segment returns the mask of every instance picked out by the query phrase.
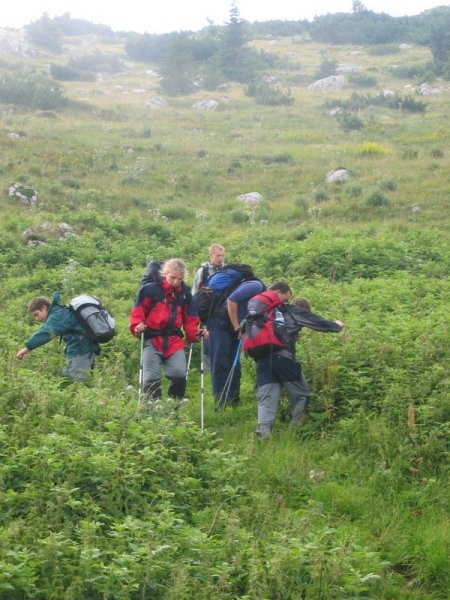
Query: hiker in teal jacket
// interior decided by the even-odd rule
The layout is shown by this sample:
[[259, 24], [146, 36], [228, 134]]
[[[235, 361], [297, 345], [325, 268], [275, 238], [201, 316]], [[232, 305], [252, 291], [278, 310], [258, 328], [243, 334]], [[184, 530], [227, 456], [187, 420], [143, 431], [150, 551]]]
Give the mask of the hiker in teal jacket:
[[16, 358], [20, 360], [24, 358], [28, 352], [37, 348], [56, 338], [62, 338], [65, 343], [65, 365], [62, 374], [79, 381], [85, 379], [88, 371], [93, 367], [96, 356], [101, 352], [98, 344], [88, 339], [84, 330], [68, 307], [61, 305], [59, 292], [53, 292], [52, 302], [43, 296], [33, 298], [28, 307], [28, 313], [36, 320], [43, 323], [42, 327], [27, 340], [24, 347], [16, 353]]

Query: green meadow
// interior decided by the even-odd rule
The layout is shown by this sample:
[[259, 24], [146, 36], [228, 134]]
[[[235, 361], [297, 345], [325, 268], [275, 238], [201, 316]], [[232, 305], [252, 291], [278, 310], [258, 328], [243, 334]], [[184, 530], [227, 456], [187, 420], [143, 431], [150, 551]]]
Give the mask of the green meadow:
[[[11, 600], [150, 600], [446, 599], [449, 593], [448, 525], [449, 321], [449, 81], [434, 80], [430, 97], [417, 94], [418, 81], [395, 74], [431, 60], [429, 48], [412, 44], [397, 52], [376, 55], [366, 46], [316, 44], [301, 36], [253, 40], [252, 47], [280, 58], [274, 73], [293, 102], [279, 105], [258, 104], [243, 84], [229, 83], [218, 90], [171, 97], [161, 92], [157, 66], [127, 59], [122, 42], [81, 37], [64, 40], [63, 56], [40, 49], [34, 58], [20, 59], [1, 51], [0, 72], [15, 75], [26, 67], [37, 73], [70, 56], [98, 50], [125, 60], [121, 73], [99, 75], [92, 81], [66, 81], [62, 85], [67, 103], [54, 109], [36, 109], [5, 102], [0, 104], [2, 151], [0, 161], [0, 292], [0, 599]], [[308, 297], [316, 314], [346, 322], [344, 333], [325, 335], [304, 329], [297, 350], [313, 393], [309, 414], [299, 429], [290, 429], [288, 409], [283, 400], [271, 439], [259, 444], [255, 436], [256, 410], [253, 361], [243, 356], [242, 405], [214, 413], [208, 373], [202, 398], [199, 347], [194, 347], [185, 403], [164, 402], [149, 415], [138, 407], [139, 342], [128, 331], [128, 318], [147, 260], [181, 257], [189, 264], [189, 284], [213, 241], [224, 244], [227, 260], [249, 263], [266, 284], [286, 279], [296, 294]], [[65, 303], [81, 292], [99, 296], [117, 320], [118, 335], [104, 347], [88, 385], [70, 385], [60, 377], [63, 348], [57, 339], [17, 362], [14, 354], [37, 327], [26, 312], [30, 298], [59, 290]], [[358, 67], [360, 76], [339, 91], [315, 92], [308, 89], [324, 60]], [[23, 203], [7, 194], [14, 182], [37, 191], [37, 202]], [[351, 172], [349, 181], [327, 184], [326, 174], [341, 167]], [[219, 103], [214, 111], [196, 110], [192, 105], [207, 98]], [[257, 191], [263, 199], [248, 204], [236, 197]], [[372, 88], [361, 88], [362, 73], [376, 80]], [[156, 109], [149, 101], [162, 96], [167, 103]]]

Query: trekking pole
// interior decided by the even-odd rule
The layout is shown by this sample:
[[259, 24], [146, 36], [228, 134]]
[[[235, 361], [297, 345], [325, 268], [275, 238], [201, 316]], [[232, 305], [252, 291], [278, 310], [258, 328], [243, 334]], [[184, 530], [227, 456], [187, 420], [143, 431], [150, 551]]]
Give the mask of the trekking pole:
[[200, 341], [200, 393], [201, 397], [200, 416], [201, 430], [203, 433], [204, 427], [204, 339], [202, 334]]
[[192, 360], [193, 348], [193, 343], [191, 343], [189, 349], [187, 365], [186, 370], [186, 380], [187, 378], [189, 373], [191, 361]]
[[143, 390], [143, 359], [144, 337], [144, 332], [141, 333], [140, 344], [140, 360], [139, 371], [138, 394], [138, 406], [140, 406], [141, 402], [141, 398]]
[[236, 367], [238, 363], [242, 345], [244, 339], [240, 338], [238, 344], [237, 350], [234, 358], [233, 363], [228, 376], [221, 393], [217, 402], [217, 409], [221, 408], [225, 408], [234, 374]]

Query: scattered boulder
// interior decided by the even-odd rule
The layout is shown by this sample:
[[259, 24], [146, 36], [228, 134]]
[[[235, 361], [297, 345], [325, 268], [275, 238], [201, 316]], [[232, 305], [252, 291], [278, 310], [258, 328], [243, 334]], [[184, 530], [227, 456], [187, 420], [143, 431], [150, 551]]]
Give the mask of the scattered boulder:
[[34, 57], [36, 54], [36, 50], [29, 44], [25, 41], [25, 35], [23, 31], [12, 31], [4, 28], [0, 28], [0, 48], [4, 49], [7, 52], [18, 55], [25, 58], [28, 57]]
[[158, 109], [166, 107], [168, 103], [164, 98], [160, 97], [156, 96], [158, 97], [153, 97], [148, 100], [145, 102], [145, 106], [152, 108]]
[[439, 90], [435, 88], [431, 88], [428, 84], [424, 83], [417, 90], [420, 95], [427, 97], [433, 96], [439, 93]]
[[278, 89], [282, 87], [282, 83], [281, 82], [276, 76], [272, 75], [266, 75], [263, 77], [263, 81], [274, 89]]
[[337, 66], [336, 71], [339, 72], [348, 72], [353, 73], [362, 71], [361, 67], [353, 65], [347, 64], [341, 64]]
[[336, 91], [344, 88], [345, 84], [345, 77], [342, 75], [335, 75], [318, 80], [308, 86], [308, 90], [315, 92], [321, 92]]
[[335, 183], [340, 183], [348, 181], [352, 177], [352, 173], [344, 167], [339, 167], [327, 173], [326, 178], [326, 182], [330, 184]]
[[334, 107], [329, 111], [328, 116], [332, 117], [336, 117], [341, 114], [342, 114], [343, 111], [341, 107], [337, 106], [339, 107]]
[[205, 99], [197, 102], [193, 105], [192, 106], [193, 109], [203, 111], [210, 112], [214, 111], [218, 108], [219, 104], [216, 100], [212, 99]]
[[261, 202], [259, 201], [263, 200], [263, 196], [260, 193], [256, 192], [251, 192], [243, 194], [237, 196], [235, 200], [241, 201], [245, 203], [254, 203]]
[[37, 191], [30, 186], [24, 184], [19, 182], [10, 185], [8, 189], [8, 195], [10, 198], [14, 198], [18, 199], [21, 204], [28, 206], [36, 206], [38, 203], [38, 196]]
[[46, 239], [51, 238], [55, 239], [59, 241], [73, 236], [74, 232], [73, 228], [65, 222], [54, 224], [45, 223], [33, 228], [29, 228], [22, 232], [23, 239], [32, 245], [40, 245], [45, 242]]

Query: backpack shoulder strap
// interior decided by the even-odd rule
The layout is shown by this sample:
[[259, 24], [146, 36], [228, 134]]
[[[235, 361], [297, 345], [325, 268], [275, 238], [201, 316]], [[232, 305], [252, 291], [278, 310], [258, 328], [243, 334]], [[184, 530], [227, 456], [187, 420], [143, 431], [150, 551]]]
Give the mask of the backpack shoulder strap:
[[161, 278], [158, 282], [154, 282], [146, 285], [148, 286], [147, 293], [150, 299], [150, 308], [148, 312], [150, 312], [156, 304], [157, 302], [161, 302], [163, 299], [162, 281]]
[[206, 283], [209, 277], [209, 267], [207, 263], [206, 263], [202, 265], [202, 272], [201, 279], [201, 283], [204, 284]]

